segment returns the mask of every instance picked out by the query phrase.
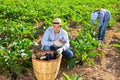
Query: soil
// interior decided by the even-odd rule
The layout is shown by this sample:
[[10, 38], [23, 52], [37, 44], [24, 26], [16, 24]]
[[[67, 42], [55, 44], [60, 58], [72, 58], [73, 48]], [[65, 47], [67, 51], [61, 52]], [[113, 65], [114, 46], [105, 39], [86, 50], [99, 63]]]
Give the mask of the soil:
[[112, 46], [112, 44], [120, 42], [120, 32], [118, 32], [118, 29], [120, 29], [120, 23], [119, 23], [114, 27], [112, 28], [107, 30], [105, 40], [104, 39], [105, 45], [103, 46], [98, 48], [98, 50], [104, 53], [106, 55], [103, 57], [97, 58], [96, 63], [96, 65], [94, 66], [79, 66], [79, 65], [75, 67], [70, 71], [67, 70], [67, 65], [64, 65], [64, 63], [61, 64], [61, 68], [59, 73], [57, 79], [58, 80], [62, 77], [63, 77], [62, 73], [64, 72], [69, 75], [72, 76], [75, 74], [77, 74], [83, 77], [83, 80], [120, 80], [120, 49], [116, 48], [117, 47]]
[[[78, 65], [73, 68], [72, 70], [68, 71], [67, 69], [67, 65], [63, 60], [61, 64], [60, 70], [56, 79], [56, 80], [60, 80], [63, 76], [63, 72], [71, 76], [74, 76], [72, 75], [77, 74], [83, 78], [83, 80], [120, 80], [120, 49], [116, 48], [117, 47], [111, 46], [115, 43], [116, 43], [120, 42], [120, 23], [117, 23], [113, 28], [107, 29], [106, 36], [104, 42], [105, 42], [104, 46], [98, 48], [99, 51], [103, 52], [105, 56], [101, 57], [95, 59], [96, 65], [94, 66], [87, 66], [83, 65], [83, 66]], [[28, 73], [24, 73], [24, 76], [16, 78], [18, 79], [16, 80], [36, 80], [32, 69], [30, 69]], [[36, 38], [36, 42], [39, 44], [33, 48], [36, 49], [40, 49], [40, 43], [41, 37], [42, 35], [40, 34], [38, 38], [37, 40]], [[1, 74], [0, 76], [0, 80], [12, 80], [10, 76], [6, 76]]]

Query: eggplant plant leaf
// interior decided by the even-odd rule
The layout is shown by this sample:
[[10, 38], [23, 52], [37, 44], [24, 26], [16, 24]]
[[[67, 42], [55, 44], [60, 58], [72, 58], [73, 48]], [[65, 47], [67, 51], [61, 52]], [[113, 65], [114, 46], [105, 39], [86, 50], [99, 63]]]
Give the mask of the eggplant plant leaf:
[[89, 52], [87, 57], [90, 58], [95, 58], [98, 53], [96, 52]]
[[76, 59], [72, 58], [74, 59], [70, 59], [72, 60], [68, 61], [68, 65], [67, 66], [68, 70], [74, 69], [73, 68], [75, 65]]

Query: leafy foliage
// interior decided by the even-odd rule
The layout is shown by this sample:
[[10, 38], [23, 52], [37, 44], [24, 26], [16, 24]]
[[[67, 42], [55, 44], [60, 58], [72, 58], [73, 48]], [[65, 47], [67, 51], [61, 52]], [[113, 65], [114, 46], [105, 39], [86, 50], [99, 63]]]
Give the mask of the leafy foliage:
[[120, 49], [120, 42], [118, 43], [113, 44], [113, 46], [118, 47], [116, 48]]
[[[112, 16], [110, 22], [109, 27], [113, 26], [116, 22], [117, 21], [119, 21], [120, 13], [120, 1], [118, 0], [102, 0], [98, 1], [94, 0], [89, 1], [87, 0], [86, 1], [80, 0], [82, 1], [76, 0], [4, 0], [0, 0], [0, 67], [3, 72], [9, 73], [13, 73], [17, 70], [16, 74], [18, 74], [25, 70], [26, 68], [30, 68], [31, 64], [31, 54], [30, 47], [34, 45], [33, 42], [35, 38], [34, 33], [36, 32], [34, 29], [34, 25], [39, 22], [43, 21], [44, 23], [42, 26], [42, 30], [39, 31], [44, 31], [46, 28], [50, 26], [53, 19], [57, 17], [60, 17], [63, 21], [63, 28], [67, 29], [66, 28], [67, 25], [72, 25], [69, 23], [74, 23], [74, 26], [78, 25], [82, 25], [83, 31], [77, 34], [79, 34], [78, 38], [75, 40], [71, 40], [72, 47], [71, 47], [75, 53], [75, 59], [71, 59], [72, 63], [68, 63], [72, 66], [68, 68], [70, 69], [74, 67], [74, 63], [78, 60], [80, 59], [86, 62], [87, 62], [91, 61], [88, 59], [93, 58], [98, 54], [95, 50], [98, 46], [98, 42], [92, 38], [94, 37], [93, 30], [97, 27], [95, 26], [90, 26], [90, 15], [95, 9], [100, 8], [104, 8], [110, 10]], [[21, 54], [25, 56], [27, 55], [24, 60], [24, 58]]]
[[64, 73], [63, 72], [64, 78], [60, 79], [63, 80], [82, 80], [82, 77], [79, 77], [76, 73], [75, 75], [71, 77], [68, 75]]
[[21, 75], [21, 72], [27, 71], [30, 66], [31, 66], [31, 61], [30, 63], [31, 59], [31, 51], [29, 49], [30, 46], [33, 46], [33, 43], [28, 39], [24, 39], [21, 41], [15, 42], [15, 41], [11, 43], [8, 45], [7, 46], [7, 47], [0, 46], [0, 60], [1, 64], [0, 62], [0, 67], [3, 72], [3, 73], [10, 74], [8, 73], [13, 73], [19, 75]]
[[79, 34], [76, 36], [79, 36], [75, 39], [73, 38], [72, 37], [70, 42], [72, 47], [70, 48], [74, 51], [75, 57], [68, 62], [68, 68], [69, 70], [73, 68], [76, 64], [77, 63], [81, 65], [84, 63], [86, 63], [88, 65], [94, 65], [94, 62], [92, 58], [95, 58], [98, 54], [99, 56], [99, 51], [98, 53], [97, 48], [99, 45], [99, 40], [98, 42], [95, 38], [96, 34], [94, 34], [94, 28], [90, 29], [92, 28], [86, 27], [84, 29], [77, 33]]

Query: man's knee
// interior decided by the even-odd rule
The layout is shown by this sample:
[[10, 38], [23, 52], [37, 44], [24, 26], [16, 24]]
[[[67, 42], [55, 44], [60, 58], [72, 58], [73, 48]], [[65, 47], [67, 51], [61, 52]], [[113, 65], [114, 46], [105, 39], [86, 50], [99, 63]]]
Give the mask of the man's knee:
[[63, 57], [68, 58], [72, 58], [74, 55], [72, 51], [68, 49], [63, 52]]

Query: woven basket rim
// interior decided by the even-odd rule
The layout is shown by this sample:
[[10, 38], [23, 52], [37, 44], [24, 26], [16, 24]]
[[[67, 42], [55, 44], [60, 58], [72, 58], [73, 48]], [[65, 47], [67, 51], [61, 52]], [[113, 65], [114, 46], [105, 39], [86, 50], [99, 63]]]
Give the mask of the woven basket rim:
[[33, 53], [43, 52], [50, 52], [48, 51], [53, 52], [55, 51], [53, 50], [37, 50], [32, 53], [35, 54]]
[[52, 55], [54, 51], [52, 50], [37, 50], [37, 51], [32, 53], [32, 55], [45, 55], [46, 52], [53, 52], [51, 53]]
[[61, 55], [57, 58], [52, 60], [40, 60], [32, 58], [32, 60], [35, 60], [41, 62], [53, 62], [57, 60], [59, 60], [60, 57], [62, 57], [62, 54], [59, 54]]

